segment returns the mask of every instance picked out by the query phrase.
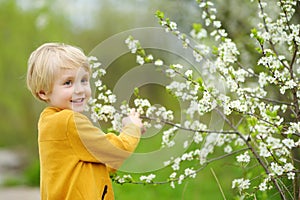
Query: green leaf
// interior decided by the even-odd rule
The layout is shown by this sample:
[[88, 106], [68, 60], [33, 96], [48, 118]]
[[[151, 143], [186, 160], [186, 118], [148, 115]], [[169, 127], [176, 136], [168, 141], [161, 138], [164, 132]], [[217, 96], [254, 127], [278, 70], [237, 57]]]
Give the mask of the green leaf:
[[170, 22], [170, 18], [166, 18], [165, 20], [167, 23], [169, 25], [171, 21]]
[[264, 41], [265, 40], [261, 37], [257, 37], [258, 40], [261, 45], [263, 45]]
[[137, 97], [139, 97], [139, 89], [140, 88], [136, 87], [134, 89], [134, 95]]
[[251, 33], [252, 33], [254, 37], [257, 37], [257, 30], [258, 29], [255, 28], [251, 29]]
[[145, 57], [146, 55], [145, 50], [141, 48], [137, 49], [137, 50], [136, 54], [142, 56], [140, 57]]
[[199, 79], [198, 77], [196, 81], [200, 84], [198, 85], [201, 85], [202, 87], [203, 81], [203, 80], [200, 76]]
[[196, 33], [199, 33], [200, 32], [202, 28], [202, 24], [197, 23], [193, 23], [193, 26], [192, 24], [194, 31], [195, 29]]
[[247, 117], [247, 121], [250, 126], [255, 126], [257, 123], [257, 119], [253, 117], [249, 117], [248, 119]]
[[157, 10], [155, 14], [156, 17], [160, 19], [163, 19], [164, 17], [164, 13], [162, 11], [158, 10]]
[[263, 52], [261, 48], [257, 47], [258, 48], [255, 48], [258, 53], [262, 54]]
[[275, 118], [277, 115], [277, 111], [276, 110], [274, 111], [273, 112], [268, 109], [267, 108], [266, 113], [267, 115], [273, 118]]
[[212, 48], [212, 52], [214, 55], [218, 55], [218, 47], [214, 46]]

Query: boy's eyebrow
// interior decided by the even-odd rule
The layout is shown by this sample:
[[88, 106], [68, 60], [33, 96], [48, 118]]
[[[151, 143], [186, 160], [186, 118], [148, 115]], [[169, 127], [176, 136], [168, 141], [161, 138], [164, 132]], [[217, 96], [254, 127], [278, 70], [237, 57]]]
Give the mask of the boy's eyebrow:
[[74, 79], [76, 77], [72, 75], [62, 75], [61, 78], [64, 79]]
[[[63, 75], [62, 74], [61, 79], [75, 79], [79, 77], [78, 75], [66, 74], [68, 75]], [[81, 75], [83, 76], [81, 77], [89, 76], [89, 73], [85, 73]]]

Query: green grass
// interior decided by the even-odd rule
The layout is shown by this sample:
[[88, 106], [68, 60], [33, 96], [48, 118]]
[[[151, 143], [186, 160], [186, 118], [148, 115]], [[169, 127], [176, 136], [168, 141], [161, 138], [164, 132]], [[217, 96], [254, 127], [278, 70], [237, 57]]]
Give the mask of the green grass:
[[[209, 164], [208, 166], [198, 173], [195, 179], [191, 178], [186, 180], [180, 185], [176, 185], [175, 189], [171, 188], [169, 184], [154, 185], [132, 184], [126, 184], [120, 185], [113, 182], [113, 186], [116, 200], [140, 199], [145, 200], [166, 200], [170, 199], [175, 200], [224, 200], [222, 193], [223, 192], [226, 200], [230, 200], [235, 199], [235, 192], [231, 187], [231, 183], [233, 179], [241, 177], [244, 171], [239, 167], [233, 165], [232, 163], [235, 157], [234, 156]], [[16, 177], [7, 178], [2, 185], [10, 187], [21, 185], [39, 187], [39, 164], [38, 160], [34, 160], [25, 170], [23, 176], [18, 178]], [[280, 200], [278, 195], [274, 190], [267, 193], [258, 193], [256, 197], [260, 200]], [[170, 174], [170, 169], [163, 169], [160, 173], [152, 172], [159, 175], [154, 179], [161, 180]], [[257, 167], [249, 169], [254, 174]], [[246, 198], [248, 200], [254, 198]], [[220, 189], [221, 186], [222, 192]]]
[[224, 199], [220, 190], [217, 182], [211, 170], [212, 168], [215, 173], [217, 178], [224, 193], [225, 193], [226, 199], [233, 199], [233, 191], [231, 188], [231, 181], [234, 176], [237, 172], [233, 168], [229, 166], [225, 166], [219, 163], [216, 163], [209, 166], [199, 173], [195, 179], [190, 178], [186, 180], [180, 185], [176, 185], [175, 189], [171, 188], [169, 184], [159, 185], [140, 185], [128, 184], [120, 185], [115, 183], [113, 184], [115, 195], [116, 200], [120, 200], [135, 199], [142, 197], [143, 200], [163, 199], [184, 200], [206, 200], [215, 199], [220, 200]]

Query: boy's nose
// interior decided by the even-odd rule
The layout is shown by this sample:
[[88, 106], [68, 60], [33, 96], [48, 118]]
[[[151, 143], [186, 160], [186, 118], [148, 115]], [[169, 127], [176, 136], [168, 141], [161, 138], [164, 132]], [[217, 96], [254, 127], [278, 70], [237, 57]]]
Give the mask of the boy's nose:
[[74, 92], [77, 94], [78, 93], [80, 93], [84, 91], [84, 90], [83, 86], [79, 83], [75, 84]]

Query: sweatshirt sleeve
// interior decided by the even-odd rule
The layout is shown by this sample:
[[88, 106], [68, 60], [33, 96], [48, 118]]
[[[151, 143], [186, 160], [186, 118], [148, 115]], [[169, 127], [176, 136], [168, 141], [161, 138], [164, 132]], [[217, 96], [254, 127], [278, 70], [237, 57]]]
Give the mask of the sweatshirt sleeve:
[[132, 124], [125, 126], [119, 136], [112, 133], [105, 134], [98, 128], [93, 125], [87, 117], [79, 113], [74, 112], [74, 116], [70, 118], [68, 123], [69, 125], [68, 131], [71, 144], [75, 152], [79, 157], [79, 159], [84, 161], [91, 162], [100, 162], [105, 164], [110, 168], [114, 169], [118, 169], [126, 158], [130, 156], [137, 146], [141, 135], [140, 128]]

